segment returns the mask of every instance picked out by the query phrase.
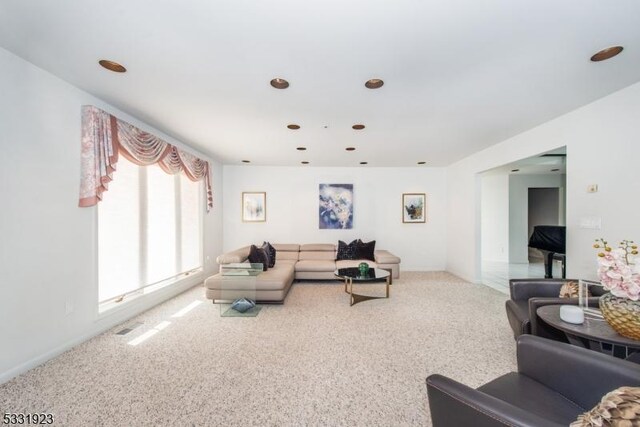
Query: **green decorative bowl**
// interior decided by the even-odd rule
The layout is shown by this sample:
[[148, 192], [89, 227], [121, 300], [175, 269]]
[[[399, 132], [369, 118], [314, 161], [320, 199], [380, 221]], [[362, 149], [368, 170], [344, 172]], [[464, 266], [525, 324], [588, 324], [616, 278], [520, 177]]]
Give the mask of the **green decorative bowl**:
[[366, 275], [369, 271], [370, 268], [368, 264], [363, 262], [364, 263], [360, 263], [358, 267], [361, 275], [362, 276]]

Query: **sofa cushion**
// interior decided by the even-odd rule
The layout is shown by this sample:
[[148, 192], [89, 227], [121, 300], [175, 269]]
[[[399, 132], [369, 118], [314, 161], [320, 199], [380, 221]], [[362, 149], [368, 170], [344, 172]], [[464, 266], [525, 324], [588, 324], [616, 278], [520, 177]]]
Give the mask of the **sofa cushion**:
[[357, 254], [357, 258], [361, 259], [365, 259], [375, 261], [374, 253], [376, 241], [375, 240], [366, 243], [360, 240], [359, 241]]
[[321, 252], [323, 251], [301, 251], [299, 254], [299, 260], [328, 260], [335, 261], [335, 252], [333, 251]]
[[377, 267], [376, 263], [369, 260], [359, 259], [357, 260], [344, 260], [336, 261], [336, 267], [337, 269], [348, 268], [358, 268], [360, 263], [365, 262], [369, 265], [370, 268], [375, 268]]
[[282, 263], [277, 265], [273, 268], [256, 276], [256, 290], [278, 290], [287, 287], [290, 282], [293, 281], [294, 271], [294, 266], [291, 264]]
[[264, 249], [268, 256], [269, 260], [269, 268], [273, 268], [275, 264], [276, 260], [276, 250], [270, 243], [265, 241], [264, 243], [263, 241], [262, 249]]
[[[267, 261], [266, 267], [268, 268], [272, 267], [272, 262], [271, 257], [268, 250], [268, 247], [267, 247], [264, 242], [263, 245], [258, 247], [256, 244], [256, 246], [260, 251], [264, 252], [264, 253], [266, 257], [266, 263]], [[251, 252], [250, 250], [250, 254], [251, 256]], [[266, 271], [266, 269], [263, 270]]]
[[277, 251], [277, 258], [276, 262], [287, 260], [288, 261], [297, 261], [299, 256], [299, 252], [279, 251]]
[[256, 247], [255, 245], [251, 245], [248, 257], [249, 263], [259, 263], [263, 264], [263, 271], [267, 271], [269, 264], [269, 259], [267, 254], [265, 250], [261, 248]]
[[302, 244], [300, 247], [300, 251], [316, 251], [329, 252], [333, 252], [337, 249], [336, 248], [334, 244]]
[[272, 244], [272, 245], [278, 252], [283, 251], [294, 252], [298, 252], [300, 249], [300, 245], [298, 244]]
[[335, 270], [333, 271], [325, 271], [321, 272], [317, 271], [295, 271], [295, 279], [300, 280], [316, 280], [314, 281], [323, 280], [336, 280], [340, 279], [335, 276]]
[[295, 272], [332, 272], [336, 270], [336, 262], [332, 260], [301, 260], [296, 263], [295, 268]]
[[210, 277], [205, 280], [205, 285], [206, 289], [219, 290], [223, 289], [228, 290], [265, 290], [269, 291], [286, 289], [293, 280], [294, 274], [294, 265], [286, 263], [278, 263], [275, 267], [259, 274], [254, 279], [244, 276], [239, 277], [229, 276], [222, 276], [220, 273]]
[[347, 244], [339, 239], [338, 246], [336, 260], [353, 260], [358, 258], [358, 248], [359, 244], [358, 240], [353, 240], [351, 243]]

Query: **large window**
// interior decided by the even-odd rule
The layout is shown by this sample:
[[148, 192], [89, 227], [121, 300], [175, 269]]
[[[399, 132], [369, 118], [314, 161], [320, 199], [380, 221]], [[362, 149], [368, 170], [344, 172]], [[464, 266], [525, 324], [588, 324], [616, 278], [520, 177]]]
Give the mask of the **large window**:
[[156, 165], [138, 166], [122, 158], [118, 163], [114, 181], [110, 183], [109, 188], [98, 208], [98, 243], [99, 301], [103, 303], [148, 291], [173, 282], [178, 278], [202, 267], [201, 219], [202, 205], [202, 191], [200, 182], [191, 182], [184, 174], [169, 175]]

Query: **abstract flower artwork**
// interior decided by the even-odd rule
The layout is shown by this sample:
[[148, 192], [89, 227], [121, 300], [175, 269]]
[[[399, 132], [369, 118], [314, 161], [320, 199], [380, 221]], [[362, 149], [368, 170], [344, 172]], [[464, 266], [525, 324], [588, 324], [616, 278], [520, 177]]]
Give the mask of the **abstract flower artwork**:
[[319, 229], [353, 229], [353, 184], [319, 184]]

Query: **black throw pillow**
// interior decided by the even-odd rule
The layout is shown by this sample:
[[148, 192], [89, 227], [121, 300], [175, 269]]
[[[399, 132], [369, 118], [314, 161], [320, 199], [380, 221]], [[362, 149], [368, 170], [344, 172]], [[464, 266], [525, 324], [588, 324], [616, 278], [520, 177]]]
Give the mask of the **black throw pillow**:
[[267, 248], [263, 245], [259, 247], [258, 248], [258, 249], [264, 251], [264, 252], [266, 256], [266, 267], [269, 268], [271, 267], [271, 261], [269, 253]]
[[339, 239], [338, 245], [337, 256], [336, 260], [353, 260], [358, 259], [357, 254], [358, 256], [358, 240], [355, 240], [348, 244], [340, 240]]
[[276, 260], [276, 249], [268, 242], [263, 242], [262, 249], [264, 249], [265, 250], [267, 254], [269, 259], [269, 263], [268, 268], [273, 268], [275, 264]]
[[267, 271], [269, 262], [267, 254], [264, 249], [256, 247], [255, 245], [251, 245], [249, 254], [248, 259], [250, 263], [259, 263], [263, 264], [263, 271]]
[[358, 259], [365, 259], [375, 261], [375, 257], [374, 255], [376, 240], [366, 243], [359, 239], [358, 242], [358, 252], [357, 250]]

